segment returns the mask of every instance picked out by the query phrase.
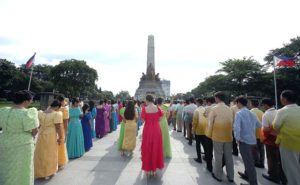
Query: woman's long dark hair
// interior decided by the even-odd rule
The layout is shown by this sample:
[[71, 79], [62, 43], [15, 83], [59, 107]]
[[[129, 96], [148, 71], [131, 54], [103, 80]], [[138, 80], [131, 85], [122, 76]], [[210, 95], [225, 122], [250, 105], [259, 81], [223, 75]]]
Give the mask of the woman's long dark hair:
[[88, 101], [90, 102], [88, 103], [90, 108], [89, 111], [89, 112], [93, 112], [92, 111], [95, 106], [95, 105], [94, 101], [90, 100], [92, 101]]
[[131, 100], [127, 102], [126, 109], [125, 108], [124, 116], [126, 120], [134, 120], [135, 116], [135, 106], [133, 101]]
[[33, 99], [33, 96], [31, 92], [26, 90], [22, 90], [17, 92], [14, 94], [13, 102], [16, 104], [20, 104], [24, 102], [25, 101], [29, 101]]
[[84, 104], [82, 108], [84, 115], [86, 112], [86, 111], [90, 106], [88, 104]]

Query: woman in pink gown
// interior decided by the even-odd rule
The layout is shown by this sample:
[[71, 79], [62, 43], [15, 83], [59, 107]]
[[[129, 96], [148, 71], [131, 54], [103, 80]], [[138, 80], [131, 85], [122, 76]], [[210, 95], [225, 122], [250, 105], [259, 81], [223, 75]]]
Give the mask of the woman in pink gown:
[[141, 118], [145, 121], [142, 137], [141, 153], [142, 163], [142, 170], [144, 170], [145, 171], [147, 176], [156, 176], [156, 170], [159, 169], [163, 169], [164, 165], [163, 147], [162, 140], [162, 135], [160, 125], [160, 118], [163, 116], [163, 112], [158, 107], [154, 105], [154, 99], [152, 95], [147, 95], [146, 98], [146, 104], [147, 106], [142, 108]]

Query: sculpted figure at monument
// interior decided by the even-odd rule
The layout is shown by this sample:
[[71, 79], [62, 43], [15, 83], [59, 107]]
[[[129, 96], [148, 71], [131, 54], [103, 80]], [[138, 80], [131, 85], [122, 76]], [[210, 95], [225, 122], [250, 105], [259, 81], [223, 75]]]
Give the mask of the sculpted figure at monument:
[[142, 81], [146, 80], [146, 76], [144, 72], [143, 71], [142, 76], [140, 80]]

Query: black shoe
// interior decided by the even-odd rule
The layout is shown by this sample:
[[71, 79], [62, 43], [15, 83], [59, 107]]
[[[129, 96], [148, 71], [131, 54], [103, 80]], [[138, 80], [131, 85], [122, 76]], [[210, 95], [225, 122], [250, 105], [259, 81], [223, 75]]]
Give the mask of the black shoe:
[[256, 162], [255, 167], [260, 168], [264, 168], [264, 165], [262, 164], [257, 164]]
[[238, 152], [232, 152], [232, 155], [237, 156], [238, 156]]
[[199, 163], [202, 163], [202, 160], [197, 158], [194, 158], [194, 162], [195, 161]]
[[235, 182], [233, 181], [235, 180], [231, 179], [227, 176], [228, 181], [231, 183]]
[[262, 174], [263, 177], [268, 180], [275, 183], [280, 184], [280, 180], [279, 179], [277, 180], [273, 178], [268, 175], [264, 174]]
[[205, 156], [204, 155], [202, 158], [205, 162], [206, 160]]
[[183, 132], [181, 130], [177, 130], [177, 132]]
[[246, 180], [247, 181], [248, 181], [248, 177], [245, 173], [239, 172], [238, 173], [242, 179]]
[[206, 168], [206, 170], [210, 172], [211, 174], [212, 172], [212, 168]]
[[188, 145], [192, 146], [192, 142], [188, 142]]
[[214, 174], [215, 173], [212, 173], [212, 177], [219, 182], [222, 182], [222, 180], [217, 178]]

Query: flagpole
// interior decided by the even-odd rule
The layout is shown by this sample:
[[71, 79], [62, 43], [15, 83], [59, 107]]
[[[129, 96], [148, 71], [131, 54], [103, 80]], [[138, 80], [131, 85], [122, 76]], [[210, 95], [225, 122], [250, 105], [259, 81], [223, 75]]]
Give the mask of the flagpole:
[[277, 93], [277, 89], [276, 74], [276, 64], [275, 63], [276, 63], [274, 59], [274, 82], [275, 97], [275, 107], [277, 110], [278, 106]]
[[33, 71], [33, 65], [31, 68], [30, 78], [28, 86], [28, 91], [30, 91], [31, 84]]

